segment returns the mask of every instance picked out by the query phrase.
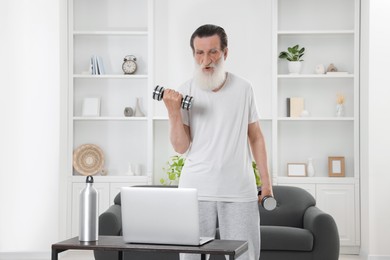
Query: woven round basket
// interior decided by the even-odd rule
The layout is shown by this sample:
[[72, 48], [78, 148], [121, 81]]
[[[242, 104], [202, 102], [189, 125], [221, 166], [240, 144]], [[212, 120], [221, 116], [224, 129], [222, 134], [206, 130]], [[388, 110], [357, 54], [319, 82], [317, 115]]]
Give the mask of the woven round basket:
[[76, 149], [73, 154], [73, 166], [76, 172], [86, 176], [89, 175], [93, 175], [99, 172], [101, 172], [104, 166], [104, 154], [102, 150], [99, 146], [92, 144], [83, 144]]

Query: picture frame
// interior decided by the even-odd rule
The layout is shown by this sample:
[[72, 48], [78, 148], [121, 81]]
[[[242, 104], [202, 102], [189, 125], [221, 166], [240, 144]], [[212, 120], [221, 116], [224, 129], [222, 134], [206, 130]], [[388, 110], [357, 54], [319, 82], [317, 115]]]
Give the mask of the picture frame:
[[82, 112], [82, 116], [87, 117], [99, 117], [100, 115], [100, 98], [98, 97], [88, 97], [83, 99]]
[[342, 156], [331, 156], [333, 157], [328, 157], [328, 173], [329, 177], [345, 177], [345, 158]]
[[291, 177], [306, 177], [307, 175], [307, 170], [306, 163], [288, 163], [287, 166], [287, 175]]

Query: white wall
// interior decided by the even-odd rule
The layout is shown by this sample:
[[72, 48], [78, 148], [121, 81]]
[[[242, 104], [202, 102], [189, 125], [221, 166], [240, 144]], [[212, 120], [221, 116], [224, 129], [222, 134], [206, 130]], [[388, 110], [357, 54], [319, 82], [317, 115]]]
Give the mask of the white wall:
[[369, 182], [368, 231], [369, 240], [368, 251], [371, 259], [390, 259], [389, 235], [390, 231], [390, 205], [389, 201], [390, 195], [390, 172], [389, 163], [390, 155], [389, 151], [390, 143], [390, 125], [389, 118], [390, 104], [389, 100], [390, 96], [389, 62], [390, 58], [389, 48], [390, 38], [389, 21], [390, 1], [386, 0], [370, 0], [370, 7], [369, 46], [369, 151], [369, 174], [368, 178]]
[[59, 139], [59, 33], [58, 0], [2, 0], [0, 11], [0, 116], [1, 120], [0, 135], [0, 166], [0, 259], [5, 252], [49, 252], [51, 243], [55, 242], [58, 238], [58, 197]]

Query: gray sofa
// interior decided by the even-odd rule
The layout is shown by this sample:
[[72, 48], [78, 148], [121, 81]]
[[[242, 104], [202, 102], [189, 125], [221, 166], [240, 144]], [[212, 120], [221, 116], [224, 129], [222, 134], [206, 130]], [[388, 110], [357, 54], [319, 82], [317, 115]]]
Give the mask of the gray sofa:
[[[339, 256], [339, 237], [337, 227], [334, 220], [330, 215], [323, 212], [315, 206], [315, 199], [306, 191], [300, 188], [288, 186], [273, 186], [274, 195], [278, 202], [277, 208], [273, 211], [266, 211], [260, 205], [259, 208], [261, 219], [261, 260], [337, 260]], [[120, 195], [118, 194], [115, 199], [113, 205], [99, 216], [99, 235], [106, 235], [121, 236], [121, 206]], [[143, 259], [152, 260], [179, 259], [178, 254], [164, 254], [137, 252], [125, 254], [125, 260], [136, 260]], [[95, 260], [107, 260], [116, 259], [118, 253], [112, 252], [107, 252], [95, 251]], [[224, 257], [214, 257], [213, 260], [224, 260]]]

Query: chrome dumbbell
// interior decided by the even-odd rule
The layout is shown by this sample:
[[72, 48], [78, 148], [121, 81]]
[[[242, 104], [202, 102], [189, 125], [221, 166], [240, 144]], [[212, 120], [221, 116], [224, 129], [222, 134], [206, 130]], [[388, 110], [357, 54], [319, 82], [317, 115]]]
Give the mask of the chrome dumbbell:
[[277, 202], [274, 197], [270, 196], [266, 195], [268, 196], [264, 196], [261, 202], [262, 205], [264, 209], [268, 210], [266, 211], [271, 211], [275, 209], [277, 205]]
[[[276, 200], [273, 196], [269, 195], [267, 195], [263, 197], [261, 201], [261, 205], [264, 206], [262, 207], [268, 211], [271, 211], [275, 209], [277, 205], [277, 201]], [[258, 192], [258, 195], [261, 195], [261, 187]]]
[[[159, 101], [163, 99], [163, 96], [165, 88], [161, 86], [157, 85], [154, 90], [153, 93], [153, 99], [157, 100]], [[184, 109], [188, 110], [191, 108], [193, 100], [193, 97], [191, 96], [186, 95], [182, 100], [181, 104], [181, 108]]]

